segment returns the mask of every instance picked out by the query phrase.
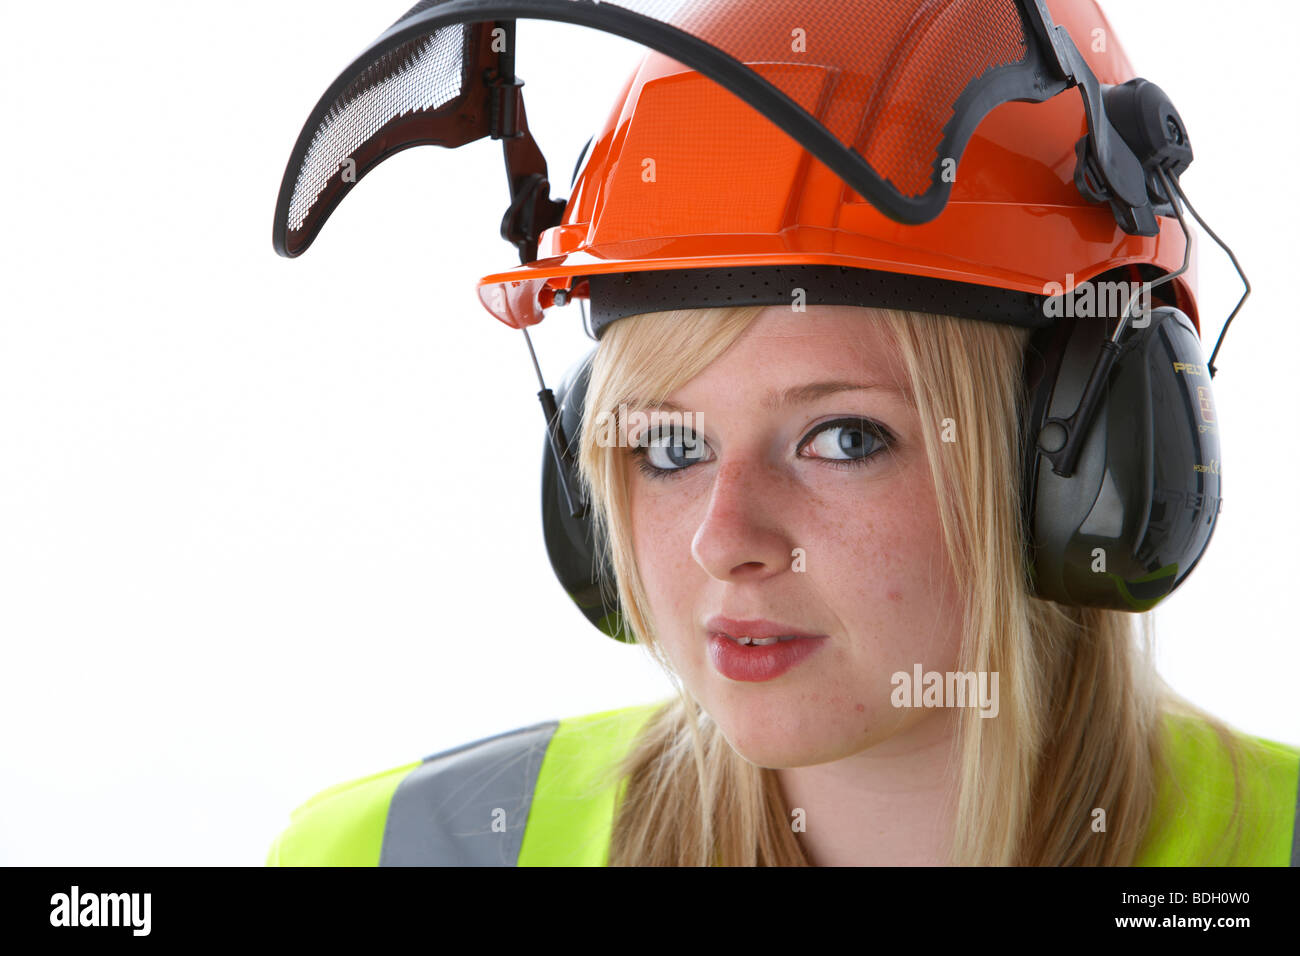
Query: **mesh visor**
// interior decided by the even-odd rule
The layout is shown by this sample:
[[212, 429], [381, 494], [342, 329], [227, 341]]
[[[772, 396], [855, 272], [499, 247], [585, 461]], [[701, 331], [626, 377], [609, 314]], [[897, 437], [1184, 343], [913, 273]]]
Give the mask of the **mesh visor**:
[[278, 252], [292, 258], [305, 250], [350, 188], [386, 157], [413, 145], [433, 144], [454, 148], [487, 136], [507, 139], [522, 107], [514, 77], [514, 22], [518, 17], [562, 21], [615, 34], [657, 50], [721, 84], [783, 129], [882, 213], [904, 224], [928, 223], [944, 209], [962, 151], [983, 116], [1008, 100], [1044, 101], [1072, 84], [1053, 52], [1053, 28], [1042, 0], [604, 0], [515, 0], [424, 0], [398, 20], [337, 78], [308, 118], [290, 159], [277, 204], [273, 241]]

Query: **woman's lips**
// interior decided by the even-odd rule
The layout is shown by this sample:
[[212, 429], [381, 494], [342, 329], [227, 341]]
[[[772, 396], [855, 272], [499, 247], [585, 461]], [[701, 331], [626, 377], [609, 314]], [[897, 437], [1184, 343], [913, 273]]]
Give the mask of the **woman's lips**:
[[733, 619], [717, 615], [705, 622], [710, 660], [715, 670], [724, 677], [735, 681], [756, 682], [771, 680], [785, 673], [822, 647], [828, 636], [764, 619]]
[[716, 614], [705, 622], [705, 629], [709, 634], [720, 633], [733, 638], [747, 637], [760, 640], [790, 636], [804, 638], [823, 638], [827, 635], [816, 633], [790, 625], [782, 624], [763, 619], [732, 619]]

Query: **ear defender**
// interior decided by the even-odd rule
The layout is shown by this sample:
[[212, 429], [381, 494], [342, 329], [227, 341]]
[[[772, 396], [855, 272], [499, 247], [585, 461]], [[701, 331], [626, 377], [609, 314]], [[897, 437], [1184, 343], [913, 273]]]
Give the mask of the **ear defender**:
[[[1030, 586], [1035, 596], [1067, 605], [1144, 612], [1159, 603], [1185, 581], [1209, 545], [1221, 506], [1219, 436], [1209, 375], [1193, 323], [1180, 309], [1164, 306], [1153, 309], [1145, 327], [1128, 327], [1096, 413], [1089, 424], [1071, 474], [1059, 474], [1052, 459], [1064, 446], [1067, 435], [1057, 420], [1067, 420], [1078, 407], [1099, 350], [1112, 331], [1105, 320], [1067, 317], [1033, 334], [1025, 354], [1026, 409], [1022, 421], [1023, 463], [1021, 492]], [[566, 498], [559, 469], [568, 468], [569, 487], [578, 488], [578, 476], [554, 454], [549, 438], [543, 448], [542, 507], [544, 539], [552, 568], [567, 593], [595, 628], [621, 641], [632, 642], [617, 604], [614, 572], [598, 552], [591, 507], [575, 516]], [[558, 417], [571, 452], [577, 454], [594, 349], [568, 372], [557, 391]]]
[[1023, 434], [1022, 494], [1031, 584], [1036, 596], [1063, 604], [1138, 612], [1154, 607], [1186, 579], [1208, 546], [1221, 506], [1219, 438], [1209, 375], [1191, 319], [1175, 307], [1152, 308], [1146, 327], [1127, 329], [1097, 412], [1089, 424], [1072, 474], [1062, 475], [1052, 457], [1063, 448], [1068, 434], [1058, 420], [1067, 420], [1078, 407], [1093, 364], [1109, 332], [1105, 320], [1067, 318], [1034, 334], [1027, 348], [1025, 374], [1029, 394]]
[[[634, 639], [624, 626], [614, 589], [616, 585], [613, 570], [602, 558], [597, 549], [594, 512], [590, 504], [576, 511], [571, 508], [564, 489], [581, 487], [577, 470], [556, 455], [548, 434], [544, 448], [541, 478], [543, 533], [549, 559], [554, 572], [566, 592], [590, 622], [606, 635], [627, 643], [634, 643]], [[571, 369], [557, 388], [556, 400], [560, 425], [573, 461], [578, 452], [584, 415], [584, 404], [591, 368], [596, 352], [594, 348]], [[611, 598], [602, 596], [602, 581]]]

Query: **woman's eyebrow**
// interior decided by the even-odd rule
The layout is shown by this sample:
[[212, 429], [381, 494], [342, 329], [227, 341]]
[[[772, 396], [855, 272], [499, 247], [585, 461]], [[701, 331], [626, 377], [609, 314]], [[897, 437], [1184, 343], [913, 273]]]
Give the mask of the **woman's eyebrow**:
[[[809, 403], [823, 397], [845, 391], [879, 389], [894, 392], [900, 395], [906, 394], [900, 388], [882, 383], [860, 383], [840, 381], [825, 381], [791, 387], [783, 392], [769, 391], [760, 402], [766, 410], [775, 411], [790, 405]], [[685, 413], [687, 410], [669, 400], [654, 405], [654, 410]]]
[[898, 388], [880, 383], [859, 383], [840, 381], [826, 381], [792, 387], [784, 392], [768, 392], [764, 397], [761, 404], [766, 409], [775, 411], [790, 405], [809, 403], [823, 397], [845, 391], [879, 389], [900, 392]]

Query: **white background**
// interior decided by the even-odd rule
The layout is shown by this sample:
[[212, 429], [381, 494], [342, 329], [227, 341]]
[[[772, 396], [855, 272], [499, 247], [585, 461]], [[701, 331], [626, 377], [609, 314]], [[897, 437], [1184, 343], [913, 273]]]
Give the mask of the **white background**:
[[[541, 538], [538, 485], [544, 428], [524, 337], [488, 316], [475, 297], [476, 279], [519, 261], [496, 231], [508, 197], [498, 141], [405, 151], [362, 182], [302, 259], [282, 260], [270, 248], [272, 213], [284, 166], [307, 114], [340, 70], [409, 6], [316, 0], [262, 2], [6, 4], [0, 42], [3, 163], [0, 215], [0, 862], [11, 864], [260, 864], [291, 809], [322, 788], [516, 726], [660, 698], [670, 687], [640, 652], [601, 637], [569, 602], [551, 573]], [[1223, 427], [1226, 505], [1213, 545], [1188, 584], [1157, 611], [1161, 670], [1180, 692], [1248, 732], [1300, 743], [1294, 596], [1296, 306], [1285, 297], [1296, 272], [1291, 158], [1299, 154], [1292, 104], [1294, 4], [1111, 0], [1105, 7], [1138, 72], [1169, 92], [1190, 128], [1198, 159], [1182, 181], [1197, 208], [1233, 247], [1256, 287], [1219, 356], [1215, 398]], [[603, 121], [641, 48], [579, 27], [523, 21], [519, 63], [532, 125], [561, 198], [582, 145]], [[549, 385], [590, 347], [576, 308], [555, 311], [532, 335]], [[1209, 349], [1241, 288], [1225, 257], [1205, 236], [1201, 264], [1202, 313]]]

